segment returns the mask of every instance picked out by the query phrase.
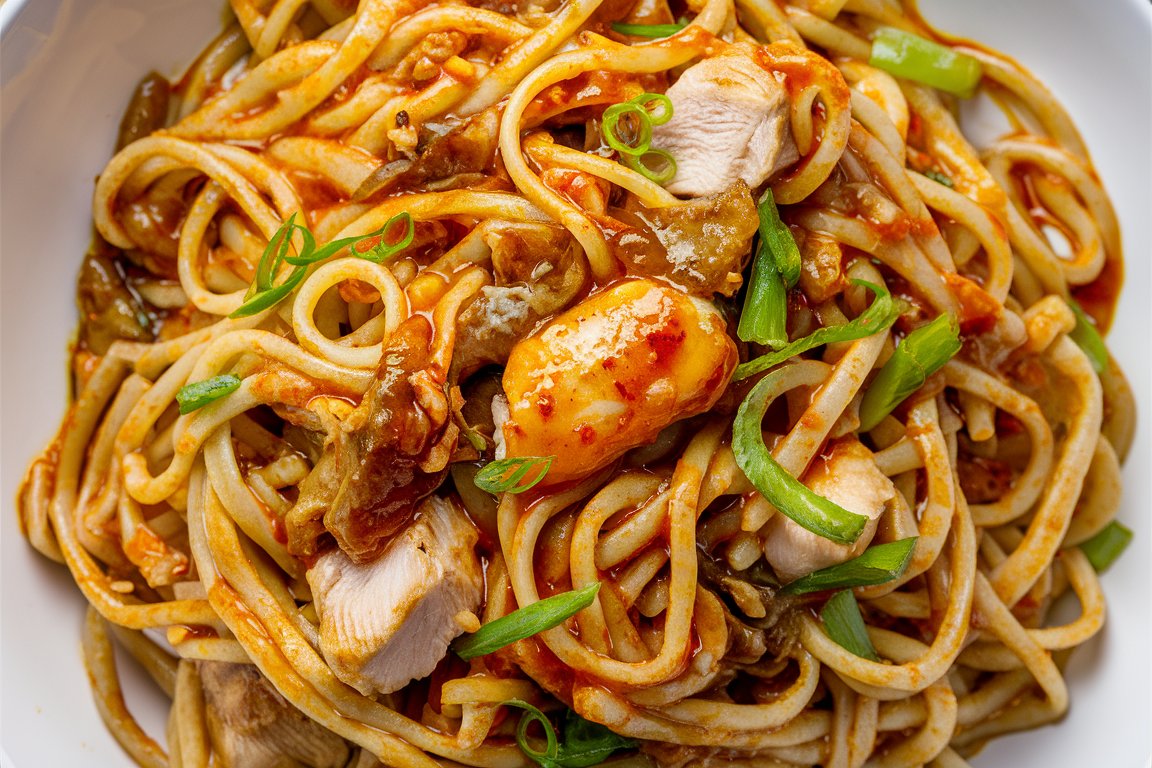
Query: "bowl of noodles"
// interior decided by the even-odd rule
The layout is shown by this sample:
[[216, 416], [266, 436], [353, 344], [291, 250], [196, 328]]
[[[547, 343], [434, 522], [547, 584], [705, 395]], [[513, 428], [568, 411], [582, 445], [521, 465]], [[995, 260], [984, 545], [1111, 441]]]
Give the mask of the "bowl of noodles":
[[1136, 422], [1152, 387], [1139, 296], [1151, 287], [1150, 13], [1146, 4], [875, 2], [402, 3], [117, 1], [92, 5], [8, 0], [3, 20], [3, 579], [3, 765], [302, 766], [958, 766], [1143, 765], [1149, 757], [1148, 430]]

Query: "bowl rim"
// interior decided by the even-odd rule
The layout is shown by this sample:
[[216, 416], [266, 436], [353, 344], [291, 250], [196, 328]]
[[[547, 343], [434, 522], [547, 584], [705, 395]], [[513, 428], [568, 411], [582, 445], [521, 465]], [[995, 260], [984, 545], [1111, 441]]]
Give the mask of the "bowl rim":
[[0, 36], [7, 33], [16, 18], [28, 2], [28, 0], [5, 0], [0, 6]]

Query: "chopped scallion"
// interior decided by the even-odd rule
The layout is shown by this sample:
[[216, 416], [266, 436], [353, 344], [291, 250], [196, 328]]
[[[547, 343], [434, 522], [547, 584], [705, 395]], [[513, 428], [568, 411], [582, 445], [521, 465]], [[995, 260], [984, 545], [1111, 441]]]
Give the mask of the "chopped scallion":
[[[657, 184], [664, 184], [670, 181], [675, 177], [677, 170], [676, 162], [670, 153], [661, 149], [650, 148], [647, 152], [640, 156], [624, 155], [623, 160], [628, 167], [644, 176]], [[657, 158], [658, 164], [654, 167], [650, 166], [645, 159], [651, 157]]]
[[1080, 547], [1096, 571], [1101, 572], [1107, 569], [1123, 552], [1133, 538], [1133, 532], [1122, 524], [1116, 521], [1112, 521], [1094, 536], [1081, 544]]
[[177, 391], [176, 398], [180, 414], [188, 414], [234, 392], [241, 384], [241, 379], [234, 374], [223, 374], [205, 380], [184, 385]]
[[[304, 279], [308, 266], [329, 258], [346, 247], [351, 255], [377, 263], [381, 263], [410, 245], [414, 238], [414, 223], [409, 213], [402, 212], [390, 219], [379, 229], [366, 235], [349, 237], [333, 241], [318, 249], [313, 235], [307, 227], [295, 223], [296, 213], [292, 214], [271, 238], [257, 266], [255, 278], [242, 304], [228, 316], [233, 318], [249, 316], [274, 306], [294, 290]], [[405, 226], [405, 234], [397, 241], [389, 244], [385, 239], [393, 227], [402, 221]], [[288, 254], [292, 237], [297, 231], [301, 234], [303, 245], [297, 255]], [[280, 284], [274, 284], [275, 277], [284, 263], [295, 267]], [[356, 247], [359, 243], [377, 237], [379, 242], [363, 252]]]
[[843, 590], [833, 595], [827, 602], [820, 613], [827, 634], [836, 643], [857, 656], [875, 661], [880, 660], [868, 634], [855, 597], [850, 590]]
[[775, 258], [767, 244], [762, 239], [755, 256], [736, 335], [743, 341], [751, 341], [778, 349], [788, 344], [787, 329], [787, 290], [777, 267]]
[[771, 368], [797, 355], [826, 344], [857, 340], [888, 329], [896, 320], [900, 312], [890, 293], [882, 286], [861, 280], [854, 280], [853, 284], [865, 287], [875, 295], [872, 304], [856, 318], [843, 325], [820, 328], [807, 336], [792, 342], [778, 351], [748, 361], [737, 366], [733, 376], [733, 381], [739, 381]]
[[1086, 353], [1096, 373], [1102, 373], [1107, 369], [1109, 361], [1109, 354], [1106, 346], [1093, 320], [1075, 300], [1069, 300], [1068, 303], [1076, 317], [1076, 326], [1068, 336]]
[[290, 247], [292, 236], [297, 228], [304, 229], [295, 224], [296, 215], [295, 211], [289, 217], [285, 223], [274, 233], [259, 260], [253, 285], [249, 290], [249, 295], [271, 288], [276, 274], [284, 260]]
[[[563, 727], [562, 735], [558, 736], [549, 718], [540, 709], [529, 703], [519, 699], [505, 700], [502, 704], [524, 710], [516, 730], [516, 741], [522, 752], [528, 757], [544, 768], [586, 768], [599, 765], [616, 751], [636, 746], [636, 742], [615, 733], [603, 725], [586, 720], [571, 710], [567, 711]], [[532, 723], [538, 723], [543, 731], [545, 739], [545, 751], [541, 752], [533, 748], [527, 738], [527, 732]]]
[[[645, 92], [629, 101], [634, 104], [638, 105], [644, 109], [652, 125], [657, 126], [665, 124], [670, 120], [673, 114], [673, 106], [671, 100], [667, 95], [660, 93]], [[654, 104], [657, 109], [652, 109]]]
[[801, 254], [789, 227], [781, 219], [770, 188], [765, 191], [758, 206], [759, 226], [760, 236], [767, 244], [775, 260], [777, 268], [787, 287], [792, 288], [798, 283], [801, 267]]
[[932, 180], [940, 184], [949, 188], [954, 188], [954, 183], [951, 178], [944, 174], [934, 170], [927, 170], [923, 175]]
[[[676, 176], [676, 164], [674, 158], [667, 151], [651, 147], [653, 126], [662, 125], [672, 118], [673, 110], [672, 102], [666, 95], [658, 93], [644, 93], [631, 100], [610, 106], [603, 112], [601, 127], [602, 136], [609, 147], [618, 152], [625, 165], [660, 185], [669, 181]], [[659, 165], [653, 167], [644, 160], [651, 155], [659, 160]], [[630, 124], [627, 134], [622, 133], [622, 123], [626, 119]]]
[[[356, 257], [380, 264], [406, 248], [414, 241], [414, 225], [411, 215], [406, 212], [402, 212], [390, 218], [377, 232], [379, 239], [377, 243], [365, 251], [358, 250], [355, 243], [349, 246], [350, 253]], [[389, 243], [385, 240], [394, 225], [402, 222], [405, 228], [403, 236], [394, 243]], [[373, 233], [370, 237], [374, 237], [377, 233]], [[358, 240], [363, 241], [366, 237]]]
[[661, 38], [668, 37], [684, 29], [687, 23], [652, 24], [654, 25], [643, 24], [617, 23], [611, 23], [612, 30], [623, 35], [651, 38]]
[[774, 374], [770, 374], [756, 384], [740, 405], [733, 424], [732, 448], [737, 463], [757, 490], [782, 513], [809, 531], [841, 544], [851, 544], [860, 536], [868, 521], [867, 517], [850, 512], [831, 501], [816, 494], [793, 477], [771, 456], [764, 442], [762, 431], [762, 421], [768, 407], [770, 394], [776, 383]]
[[516, 641], [530, 637], [560, 624], [591, 604], [599, 590], [600, 583], [596, 582], [581, 589], [559, 594], [518, 609], [509, 614], [482, 626], [476, 632], [458, 639], [453, 645], [453, 650], [463, 659], [467, 660], [494, 652]]
[[894, 75], [916, 81], [935, 88], [964, 97], [972, 95], [982, 76], [982, 66], [976, 59], [924, 38], [892, 27], [880, 27], [874, 34], [869, 64]]
[[[474, 484], [482, 490], [492, 493], [519, 493], [529, 490], [542, 480], [550, 468], [557, 456], [545, 457], [514, 457], [488, 463], [476, 475]], [[525, 479], [533, 470], [537, 471], [526, 482]]]
[[860, 431], [865, 432], [874, 428], [900, 403], [924, 384], [928, 377], [945, 365], [961, 348], [958, 324], [954, 315], [943, 314], [907, 335], [878, 373], [865, 393], [860, 406]]
[[[652, 137], [652, 121], [646, 109], [633, 101], [627, 101], [610, 106], [604, 111], [602, 119], [602, 134], [610, 147], [623, 155], [640, 156], [649, 151]], [[620, 123], [627, 118], [631, 118], [633, 136], [626, 138], [622, 136]]]
[[833, 589], [845, 589], [882, 584], [902, 576], [910, 561], [918, 537], [911, 537], [870, 547], [857, 557], [842, 563], [818, 570], [794, 581], [785, 586], [782, 591], [791, 594], [800, 594]]
[[296, 267], [282, 283], [257, 292], [248, 298], [235, 310], [228, 316], [232, 318], [246, 317], [260, 312], [276, 305], [296, 288], [303, 279], [306, 273], [306, 267]]

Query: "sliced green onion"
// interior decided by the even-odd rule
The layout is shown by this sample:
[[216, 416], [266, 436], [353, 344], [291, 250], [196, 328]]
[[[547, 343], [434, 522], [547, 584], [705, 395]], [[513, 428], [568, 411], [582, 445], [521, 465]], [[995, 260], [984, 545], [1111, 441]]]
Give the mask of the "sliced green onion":
[[891, 27], [880, 27], [874, 34], [869, 63], [894, 75], [916, 81], [935, 88], [964, 97], [972, 95], [982, 76], [982, 66], [976, 59], [916, 35]]
[[888, 329], [900, 314], [899, 308], [887, 290], [882, 286], [861, 280], [852, 280], [853, 284], [865, 287], [875, 295], [872, 304], [856, 318], [842, 325], [820, 328], [807, 336], [792, 342], [778, 351], [748, 361], [737, 366], [732, 381], [739, 381], [771, 368], [797, 355], [826, 344], [857, 340]]
[[[300, 225], [293, 225], [294, 229], [301, 233], [303, 241], [303, 245], [298, 254], [294, 255], [285, 254], [282, 258], [283, 262], [296, 266], [308, 265], [327, 257], [327, 255], [320, 257], [315, 256], [316, 244], [315, 238], [308, 228]], [[294, 218], [295, 214], [289, 219], [290, 223]], [[351, 240], [356, 238], [347, 238], [344, 240]]]
[[893, 409], [924, 384], [928, 377], [945, 365], [962, 347], [957, 320], [953, 314], [943, 314], [907, 335], [873, 380], [862, 398], [859, 414], [861, 432], [869, 431], [879, 424]]
[[[645, 92], [629, 101], [639, 106], [645, 110], [652, 125], [658, 126], [667, 123], [673, 115], [673, 105], [671, 100], [667, 95], [660, 93]], [[652, 105], [654, 101], [659, 110], [653, 110]]]
[[1095, 570], [1101, 572], [1107, 569], [1123, 552], [1133, 538], [1133, 532], [1117, 521], [1112, 521], [1093, 537], [1079, 545], [1082, 550]]
[[302, 253], [310, 252], [315, 246], [314, 238], [307, 228], [295, 223], [296, 213], [294, 212], [271, 237], [258, 263], [254, 280], [247, 293], [244, 302], [228, 316], [232, 318], [246, 317], [273, 306], [286, 296], [304, 279], [305, 268], [297, 266], [280, 285], [274, 285], [275, 276], [285, 262], [295, 264], [296, 257], [289, 256], [288, 252], [293, 234], [299, 230], [302, 234], [304, 245]]
[[765, 191], [758, 206], [759, 230], [761, 238], [766, 242], [775, 260], [777, 268], [787, 287], [792, 288], [798, 283], [801, 267], [801, 256], [797, 245], [788, 226], [781, 219], [770, 188]]
[[254, 280], [248, 291], [249, 297], [272, 287], [274, 278], [287, 255], [293, 233], [299, 227], [295, 224], [296, 214], [294, 211], [289, 217], [278, 229], [269, 240], [258, 262]]
[[[519, 699], [512, 699], [500, 703], [524, 710], [516, 730], [516, 741], [522, 752], [528, 757], [545, 768], [583, 768], [599, 765], [616, 751], [637, 746], [636, 742], [615, 733], [603, 725], [586, 720], [571, 710], [567, 711], [562, 736], [558, 736], [548, 717], [534, 705]], [[533, 722], [540, 724], [544, 732], [546, 747], [544, 753], [534, 749], [528, 741], [526, 732]]]
[[[490, 493], [519, 493], [529, 490], [542, 480], [550, 468], [557, 456], [545, 457], [514, 457], [488, 463], [476, 474], [475, 483], [477, 487]], [[539, 470], [528, 482], [522, 483], [532, 470]]]
[[[603, 112], [601, 130], [606, 143], [620, 154], [626, 165], [654, 182], [662, 184], [671, 180], [676, 175], [676, 162], [667, 151], [651, 148], [652, 131], [653, 125], [662, 125], [672, 118], [673, 106], [671, 100], [664, 94], [647, 92], [628, 101], [610, 106]], [[636, 134], [631, 143], [619, 134], [620, 121], [629, 116], [636, 122]], [[660, 167], [653, 168], [644, 161], [650, 154], [662, 161]]]
[[622, 23], [611, 23], [611, 29], [619, 34], [650, 38], [661, 38], [668, 37], [680, 31], [686, 27], [688, 23], [680, 23], [658, 24], [653, 25]]
[[[670, 181], [675, 177], [677, 170], [676, 162], [670, 153], [661, 149], [650, 148], [647, 152], [640, 156], [624, 155], [623, 160], [628, 167], [644, 176], [657, 184], [664, 184]], [[646, 159], [654, 156], [662, 162], [655, 169], [646, 163]]]
[[1076, 318], [1076, 326], [1069, 335], [1072, 339], [1086, 354], [1097, 374], [1102, 373], [1107, 369], [1109, 361], [1109, 354], [1106, 346], [1093, 320], [1076, 301], [1070, 299], [1068, 303]]
[[205, 380], [184, 385], [177, 391], [176, 398], [180, 414], [187, 414], [199, 409], [235, 391], [241, 384], [241, 379], [233, 374], [223, 374]]
[[[390, 218], [378, 231], [379, 242], [366, 251], [360, 251], [355, 244], [350, 245], [349, 250], [352, 255], [378, 264], [382, 263], [408, 247], [414, 241], [414, 224], [411, 215], [407, 212], [402, 212]], [[387, 243], [385, 239], [389, 231], [399, 222], [403, 222], [405, 226], [405, 233], [396, 243]], [[361, 239], [361, 241], [377, 235], [374, 234]]]
[[737, 463], [757, 490], [782, 513], [806, 529], [823, 537], [842, 544], [853, 544], [865, 528], [869, 518], [848, 511], [831, 501], [816, 494], [793, 477], [771, 456], [763, 440], [762, 423], [778, 374], [773, 372], [757, 383], [740, 405], [733, 424], [732, 448]]
[[786, 585], [781, 591], [792, 594], [800, 594], [833, 589], [845, 589], [882, 584], [902, 576], [911, 559], [918, 537], [910, 537], [898, 541], [877, 545], [869, 548], [856, 558], [813, 572]]
[[[558, 738], [550, 720], [540, 709], [529, 703], [519, 699], [509, 699], [501, 704], [525, 710], [516, 728], [516, 741], [522, 752], [528, 757], [541, 765], [548, 766], [545, 761], [554, 760], [558, 754], [559, 748]], [[545, 751], [541, 752], [533, 748], [528, 741], [527, 736], [528, 729], [533, 722], [539, 723], [544, 731], [546, 746]]]
[[[402, 212], [390, 218], [382, 227], [365, 235], [347, 237], [332, 241], [317, 250], [314, 238], [307, 228], [299, 227], [304, 237], [305, 244], [298, 256], [286, 256], [284, 260], [291, 265], [306, 266], [325, 260], [347, 247], [350, 255], [379, 263], [408, 247], [414, 239], [414, 222], [409, 212]], [[397, 242], [390, 244], [384, 242], [388, 232], [399, 222], [405, 222], [405, 233]], [[364, 241], [378, 237], [380, 242], [363, 252], [356, 247]]]
[[843, 590], [833, 595], [827, 602], [820, 613], [827, 634], [833, 641], [857, 656], [875, 661], [880, 661], [868, 634], [855, 597], [850, 590]]
[[[292, 214], [271, 238], [258, 263], [255, 278], [242, 304], [230, 314], [230, 318], [247, 317], [274, 306], [294, 290], [305, 277], [308, 266], [329, 258], [344, 248], [348, 248], [353, 256], [380, 263], [408, 247], [414, 239], [414, 223], [409, 213], [402, 212], [391, 218], [379, 229], [366, 235], [349, 237], [333, 241], [318, 249], [313, 235], [307, 227], [295, 223], [296, 213]], [[405, 235], [395, 243], [386, 243], [384, 239], [391, 228], [401, 220], [406, 224]], [[274, 279], [284, 262], [296, 267], [281, 284], [274, 285]], [[288, 251], [292, 237], [297, 231], [302, 235], [303, 245], [298, 254], [290, 255]], [[379, 237], [377, 245], [365, 251], [357, 250], [356, 245], [366, 240]]]
[[252, 315], [276, 305], [296, 288], [306, 275], [306, 267], [297, 266], [283, 283], [258, 292], [252, 295], [247, 299], [235, 310], [229, 314], [230, 318], [244, 317]]
[[765, 241], [761, 240], [753, 264], [743, 306], [737, 328], [737, 336], [743, 341], [751, 341], [777, 349], [788, 344], [787, 329], [787, 290], [778, 270], [775, 259]]
[[591, 604], [599, 590], [600, 583], [596, 582], [581, 589], [558, 594], [524, 607], [482, 626], [476, 632], [458, 639], [453, 645], [453, 649], [460, 658], [467, 660], [491, 653], [519, 640], [530, 637], [560, 624]]
[[[642, 155], [649, 151], [652, 135], [652, 122], [649, 113], [643, 106], [632, 101], [627, 101], [608, 107], [603, 113], [601, 131], [606, 142], [610, 147], [623, 155]], [[619, 122], [627, 116], [632, 116], [636, 124], [634, 142], [630, 143], [619, 135]]]
[[923, 175], [932, 180], [940, 184], [949, 188], [954, 188], [954, 183], [951, 178], [944, 174], [934, 170], [927, 170]]

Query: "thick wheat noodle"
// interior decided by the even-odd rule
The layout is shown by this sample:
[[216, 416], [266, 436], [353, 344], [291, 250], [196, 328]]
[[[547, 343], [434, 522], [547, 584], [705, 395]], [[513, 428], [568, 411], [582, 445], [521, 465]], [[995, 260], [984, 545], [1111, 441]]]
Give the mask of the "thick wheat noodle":
[[[851, 96], [852, 117], [868, 132], [873, 135], [898, 162], [902, 171], [906, 159], [903, 155], [906, 151], [904, 137], [897, 128], [891, 114], [880, 104], [854, 87]], [[849, 71], [842, 65], [841, 71], [848, 79]]]
[[199, 674], [195, 665], [187, 660], [179, 661], [176, 685], [176, 690], [173, 702], [174, 717], [179, 729], [180, 758], [182, 765], [192, 767], [209, 765], [210, 748], [206, 722], [204, 697]]
[[459, 5], [429, 7], [397, 22], [366, 63], [373, 70], [380, 70], [393, 66], [423, 39], [433, 32], [449, 30], [495, 38], [502, 43], [517, 41], [529, 35], [532, 29], [500, 13], [485, 8]]
[[545, 134], [530, 134], [523, 142], [523, 150], [541, 165], [557, 165], [582, 171], [603, 179], [631, 192], [648, 207], [659, 208], [674, 205], [680, 202], [676, 197], [667, 192], [664, 188], [635, 171], [600, 156], [574, 150], [555, 143]]
[[1121, 471], [1120, 460], [1107, 435], [1101, 435], [1086, 476], [1084, 491], [1065, 537], [1066, 546], [1077, 546], [1101, 531], [1112, 518], [1120, 502], [1121, 484]]
[[268, 148], [268, 156], [297, 170], [313, 174], [328, 181], [344, 195], [350, 197], [354, 195], [366, 178], [383, 165], [381, 161], [362, 148], [347, 145], [332, 139], [289, 136], [278, 139]]
[[115, 157], [98, 180], [95, 193], [94, 214], [95, 223], [101, 234], [113, 244], [125, 248], [133, 247], [134, 241], [116, 220], [114, 209], [118, 190], [141, 163], [154, 156], [165, 156], [205, 173], [224, 188], [232, 199], [240, 204], [246, 214], [260, 226], [266, 237], [271, 237], [287, 213], [298, 208], [300, 204], [295, 200], [278, 200], [279, 210], [275, 211], [261, 198], [259, 188], [232, 165], [207, 146], [201, 146], [181, 139], [153, 135], [135, 142]]
[[1037, 404], [1013, 388], [1009, 387], [976, 368], [959, 361], [951, 361], [944, 369], [946, 378], [950, 386], [976, 394], [1017, 418], [1024, 426], [1030, 439], [1030, 455], [1028, 465], [1020, 474], [1014, 487], [993, 504], [975, 505], [973, 510], [974, 520], [980, 525], [992, 526], [1002, 524], [1020, 516], [1038, 499], [1051, 473], [1054, 441], [1051, 428]]
[[[382, 731], [378, 737], [396, 751], [383, 754], [407, 753], [415, 757], [421, 754], [415, 747], [422, 747], [454, 759], [467, 759], [469, 755], [462, 753], [447, 736], [434, 732], [360, 695], [336, 679], [322, 659], [273, 600], [259, 599], [269, 588], [259, 577], [246, 557], [241, 554], [240, 542], [233, 524], [222, 511], [212, 492], [205, 499], [204, 520], [207, 545], [222, 577], [238, 591], [243, 605], [251, 606], [254, 617], [265, 627], [264, 631], [278, 637], [286, 662], [303, 673], [301, 680], [315, 680], [318, 684], [316, 692], [327, 699], [336, 712], [342, 713], [349, 722], [363, 722]], [[501, 755], [512, 757], [515, 751], [507, 748], [489, 748], [471, 757], [481, 758], [490, 751], [488, 765], [515, 764]], [[268, 642], [244, 634], [240, 624], [229, 624], [255, 661], [258, 647]], [[210, 585], [209, 595], [214, 604], [218, 602]], [[363, 744], [379, 754], [379, 746]]]
[[119, 742], [138, 764], [147, 768], [166, 768], [167, 757], [163, 749], [141, 729], [127, 708], [119, 683], [113, 646], [109, 637], [106, 622], [93, 605], [87, 611], [82, 635], [85, 660], [97, 707], [106, 723], [115, 723], [110, 729]]
[[1043, 84], [1032, 75], [1010, 60], [979, 48], [966, 46], [959, 49], [980, 61], [984, 68], [985, 75], [1011, 91], [1026, 104], [1045, 127], [1049, 135], [1080, 158], [1087, 159], [1088, 153], [1079, 132], [1069, 116]]
[[1002, 301], [1007, 297], [1011, 286], [1012, 268], [1012, 253], [1000, 224], [992, 213], [978, 205], [963, 195], [919, 174], [910, 173], [909, 177], [927, 206], [942, 213], [966, 227], [975, 234], [983, 248], [987, 261], [988, 277], [984, 285], [989, 294]]
[[[976, 551], [973, 526], [966, 504], [958, 499], [950, 535], [955, 539], [951, 555], [949, 599], [934, 641], [921, 657], [897, 666], [882, 664], [858, 657], [846, 651], [829, 638], [810, 617], [801, 617], [801, 640], [805, 648], [826, 664], [841, 672], [846, 682], [857, 690], [884, 700], [898, 696], [900, 692], [918, 692], [924, 690], [941, 676], [953, 662], [962, 648], [972, 606]], [[941, 567], [939, 562], [933, 567]]]
[[[1073, 123], [1041, 84], [1005, 56], [949, 41], [896, 0], [782, 6], [758, 0], [688, 2], [686, 28], [659, 40], [615, 33], [610, 22], [664, 23], [674, 17], [662, 1], [616, 19], [599, 0], [569, 0], [552, 11], [365, 0], [354, 12], [335, 0], [232, 1], [236, 21], [211, 42], [175, 90], [174, 123], [117, 151], [96, 183], [92, 219], [133, 302], [155, 295], [156, 341], [119, 339], [97, 351], [87, 333], [104, 321], [89, 312], [75, 356], [76, 398], [51, 449], [31, 467], [18, 502], [22, 526], [36, 549], [66, 564], [89, 604], [83, 646], [100, 717], [139, 765], [204, 768], [223, 760], [202, 664], [252, 664], [292, 707], [354, 745], [350, 766], [529, 765], [515, 741], [517, 698], [554, 712], [554, 701], [641, 744], [622, 766], [960, 766], [987, 738], [1058, 719], [1070, 698], [1061, 670], [1068, 653], [1101, 632], [1107, 611], [1100, 580], [1079, 545], [1106, 528], [1120, 505], [1120, 463], [1131, 439], [1132, 399], [1114, 362], [1099, 376], [1075, 341], [1070, 296], [1107, 294], [1084, 307], [1106, 327], [1121, 266], [1119, 224]], [[802, 275], [789, 296], [789, 337], [851, 322], [877, 297], [850, 279], [886, 286], [901, 313], [891, 330], [817, 347], [756, 376], [768, 395], [761, 436], [781, 470], [806, 482], [847, 442], [861, 448], [892, 495], [882, 506], [873, 543], [918, 538], [902, 576], [852, 590], [880, 662], [847, 651], [818, 613], [827, 595], [781, 596], [767, 545], [782, 513], [750, 483], [731, 435], [736, 407], [752, 382], [718, 382], [714, 407], [568, 480], [490, 499], [468, 493], [462, 463], [493, 458], [491, 366], [461, 378], [456, 353], [475, 343], [486, 367], [564, 310], [636, 277], [673, 282], [656, 262], [688, 236], [698, 258], [725, 247], [691, 205], [620, 160], [602, 139], [602, 112], [612, 101], [666, 88], [697, 59], [747, 52], [788, 94], [780, 120], [799, 158], [751, 191], [770, 190], [802, 253]], [[366, 404], [409, 409], [430, 428], [420, 471], [454, 467], [436, 493], [466, 510], [482, 535], [484, 599], [456, 623], [490, 622], [554, 594], [600, 582], [598, 597], [575, 616], [484, 658], [442, 661], [431, 679], [374, 697], [361, 695], [330, 662], [307, 570], [331, 548], [323, 472], [353, 472], [347, 449], [378, 451]], [[886, 24], [940, 40], [977, 58], [1015, 133], [978, 152], [961, 129], [955, 98], [870, 65], [870, 35]], [[965, 348], [865, 435], [859, 432], [861, 397], [909, 331], [944, 312], [959, 317]], [[380, 264], [361, 245], [302, 268], [283, 262], [268, 277], [298, 280], [283, 298], [251, 316], [230, 318], [262, 286], [247, 288], [289, 216], [324, 243], [374, 233], [403, 213], [412, 220], [414, 244]], [[108, 627], [172, 700], [166, 754], [127, 712], [112, 656]], [[230, 374], [242, 381], [229, 395], [180, 415], [176, 399], [186, 385]], [[625, 388], [601, 397], [586, 380], [552, 418], [578, 424], [578, 398], [634, 416]], [[615, 217], [654, 209], [647, 253], [634, 265], [620, 258], [631, 227]], [[739, 299], [675, 285], [699, 307], [723, 305], [734, 336]], [[453, 143], [467, 130], [490, 156], [478, 169]], [[1050, 604], [1075, 597], [1081, 613], [1065, 622], [1048, 615]], [[753, 239], [722, 270], [747, 277]], [[293, 536], [304, 517], [315, 530], [304, 558]], [[563, 176], [594, 190], [589, 196], [550, 185]], [[390, 379], [405, 350], [420, 366]], [[416, 349], [405, 348], [413, 328], [428, 328]], [[290, 232], [288, 253], [298, 255], [306, 239]], [[768, 350], [745, 342], [742, 361]]]
[[561, 222], [569, 229], [583, 248], [595, 275], [601, 278], [609, 276], [615, 271], [604, 236], [584, 212], [549, 188], [529, 167], [523, 156], [521, 145], [521, 118], [530, 101], [548, 87], [586, 72], [610, 67], [636, 73], [656, 72], [677, 66], [704, 51], [707, 39], [692, 33], [697, 28], [693, 27], [671, 39], [660, 48], [656, 43], [639, 53], [630, 52], [628, 60], [622, 61], [615, 43], [592, 49], [559, 54], [536, 69], [515, 88], [510, 97], [501, 122], [500, 147], [506, 169], [515, 184], [528, 199], [552, 218]]
[[[409, 314], [408, 300], [393, 273], [386, 267], [362, 259], [332, 261], [321, 266], [302, 284], [293, 307], [293, 330], [302, 346], [310, 353], [349, 368], [373, 368], [378, 364], [384, 345], [391, 334]], [[326, 291], [350, 279], [361, 280], [380, 291], [383, 309], [368, 322], [372, 327], [371, 337], [375, 343], [350, 346], [346, 344], [347, 338], [330, 340], [317, 327], [313, 314]]]

